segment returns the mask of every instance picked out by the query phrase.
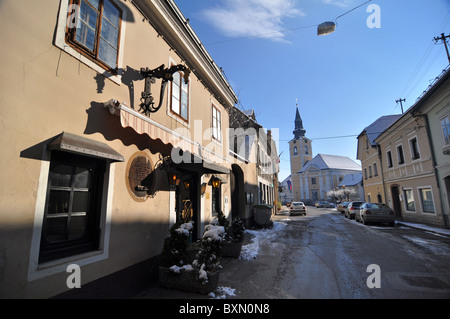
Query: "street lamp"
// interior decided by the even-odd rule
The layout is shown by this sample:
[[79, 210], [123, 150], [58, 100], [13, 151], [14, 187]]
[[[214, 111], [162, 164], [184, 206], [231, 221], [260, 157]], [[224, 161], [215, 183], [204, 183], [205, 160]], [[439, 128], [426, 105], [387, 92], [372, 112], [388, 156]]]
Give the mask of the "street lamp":
[[317, 34], [319, 36], [323, 35], [327, 35], [334, 32], [335, 30], [336, 25], [335, 22], [328, 21], [318, 25]]

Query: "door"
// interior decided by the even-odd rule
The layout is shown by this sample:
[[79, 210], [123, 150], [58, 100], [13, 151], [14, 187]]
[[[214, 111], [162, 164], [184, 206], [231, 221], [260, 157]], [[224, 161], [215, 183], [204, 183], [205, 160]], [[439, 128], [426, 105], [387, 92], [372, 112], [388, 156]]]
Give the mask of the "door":
[[395, 215], [396, 218], [402, 219], [402, 215], [401, 206], [399, 195], [399, 187], [397, 186], [393, 186], [391, 189], [392, 198], [393, 204], [393, 208]]
[[196, 174], [186, 174], [186, 173], [182, 175], [181, 180], [176, 190], [176, 202], [177, 222], [186, 223], [190, 221], [194, 222], [192, 234], [192, 241], [196, 241], [198, 238], [198, 232], [200, 223], [198, 219], [198, 180]]

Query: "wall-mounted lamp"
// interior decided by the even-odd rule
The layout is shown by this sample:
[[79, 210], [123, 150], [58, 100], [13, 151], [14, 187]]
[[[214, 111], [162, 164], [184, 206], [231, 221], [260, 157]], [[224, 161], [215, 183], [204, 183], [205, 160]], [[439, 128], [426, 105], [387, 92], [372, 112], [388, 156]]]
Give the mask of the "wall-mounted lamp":
[[190, 188], [191, 182], [189, 180], [185, 180], [183, 183], [186, 190], [189, 190]]
[[217, 179], [213, 179], [212, 182], [212, 184], [213, 188], [217, 188], [216, 189], [220, 188], [221, 182], [221, 180], [216, 178]]
[[177, 173], [171, 172], [169, 174], [168, 172], [169, 181], [169, 185], [174, 186], [178, 186], [179, 183], [181, 179], [180, 177]]
[[[145, 79], [145, 83], [144, 90], [141, 94], [141, 98], [140, 111], [142, 110], [143, 113], [148, 116], [152, 113], [157, 112], [160, 108], [162, 104], [163, 99], [166, 85], [168, 81], [173, 81], [173, 75], [175, 72], [182, 71], [184, 72], [184, 79], [186, 84], [188, 83], [189, 75], [191, 71], [186, 66], [179, 64], [166, 69], [164, 64], [163, 64], [157, 68], [151, 70], [147, 67], [148, 68], [141, 68], [140, 73]], [[161, 78], [162, 80], [160, 92], [160, 100], [158, 106], [154, 107], [154, 99], [151, 92], [151, 84], [154, 83], [156, 78]]]

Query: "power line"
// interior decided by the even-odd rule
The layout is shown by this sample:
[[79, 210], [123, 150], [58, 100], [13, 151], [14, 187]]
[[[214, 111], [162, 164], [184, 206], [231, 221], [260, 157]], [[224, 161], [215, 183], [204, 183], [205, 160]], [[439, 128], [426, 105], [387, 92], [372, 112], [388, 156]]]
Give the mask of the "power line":
[[[204, 44], [207, 45], [213, 45], [225, 43], [235, 41], [247, 39], [254, 38], [262, 37], [274, 34], [281, 34], [285, 32], [298, 30], [312, 28], [317, 28], [319, 24], [315, 24], [313, 25], [296, 27], [292, 28], [283, 29], [276, 31], [269, 32], [252, 35], [236, 38], [219, 41], [207, 43]], [[373, 0], [369, 0], [355, 7], [340, 15], [333, 19], [335, 21], [340, 18], [363, 6], [368, 3], [372, 1]]]

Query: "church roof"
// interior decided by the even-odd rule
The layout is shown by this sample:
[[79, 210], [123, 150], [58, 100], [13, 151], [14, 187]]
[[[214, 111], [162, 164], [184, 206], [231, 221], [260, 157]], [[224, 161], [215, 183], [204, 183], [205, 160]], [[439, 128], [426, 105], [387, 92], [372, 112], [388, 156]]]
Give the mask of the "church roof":
[[362, 173], [350, 174], [345, 175], [342, 181], [339, 185], [339, 187], [346, 186], [354, 186], [360, 184], [362, 181], [363, 176]]
[[302, 173], [306, 171], [310, 166], [313, 166], [320, 170], [339, 169], [361, 171], [361, 166], [349, 158], [348, 157], [336, 155], [318, 154], [301, 169], [298, 173]]

